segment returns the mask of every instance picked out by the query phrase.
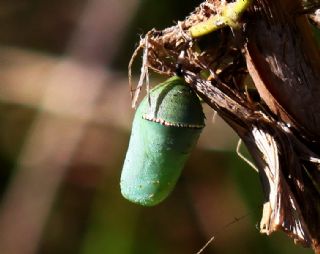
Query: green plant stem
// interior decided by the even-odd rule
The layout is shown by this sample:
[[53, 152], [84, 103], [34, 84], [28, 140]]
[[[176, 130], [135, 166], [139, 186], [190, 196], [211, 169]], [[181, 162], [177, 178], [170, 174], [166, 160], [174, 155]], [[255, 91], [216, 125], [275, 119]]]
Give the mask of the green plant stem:
[[230, 26], [230, 27], [234, 28], [238, 27], [238, 21], [245, 10], [249, 7], [253, 0], [238, 0], [234, 2], [227, 4], [223, 9], [221, 13], [214, 16], [205, 21], [202, 22], [196, 25], [191, 27], [189, 30], [191, 37], [194, 38], [200, 37], [209, 33], [213, 32], [226, 26]]

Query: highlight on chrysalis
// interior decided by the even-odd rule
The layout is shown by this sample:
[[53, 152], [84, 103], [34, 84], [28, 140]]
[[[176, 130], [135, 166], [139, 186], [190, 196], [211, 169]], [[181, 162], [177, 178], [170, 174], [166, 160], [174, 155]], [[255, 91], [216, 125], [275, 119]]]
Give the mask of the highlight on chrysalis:
[[158, 85], [150, 91], [149, 95], [144, 98], [137, 109], [133, 122], [130, 140], [122, 171], [120, 183], [122, 195], [127, 199], [135, 203], [147, 206], [152, 206], [158, 204], [168, 196], [173, 189], [179, 177], [187, 159], [192, 149], [196, 143], [204, 126], [204, 116], [199, 98], [191, 88], [187, 86], [182, 78], [175, 76]]

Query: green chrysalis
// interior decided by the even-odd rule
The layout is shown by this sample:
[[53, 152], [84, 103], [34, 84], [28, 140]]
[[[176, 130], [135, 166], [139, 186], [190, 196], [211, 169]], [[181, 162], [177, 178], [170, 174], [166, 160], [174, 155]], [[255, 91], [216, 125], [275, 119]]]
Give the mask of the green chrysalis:
[[152, 206], [157, 204], [167, 197], [174, 187], [180, 175], [182, 169], [204, 126], [204, 116], [201, 104], [198, 97], [190, 87], [186, 85], [182, 79], [175, 76], [160, 84], [151, 90], [149, 96], [143, 99], [136, 112], [133, 123], [129, 145], [123, 168], [120, 182], [122, 195], [130, 201], [146, 206]]

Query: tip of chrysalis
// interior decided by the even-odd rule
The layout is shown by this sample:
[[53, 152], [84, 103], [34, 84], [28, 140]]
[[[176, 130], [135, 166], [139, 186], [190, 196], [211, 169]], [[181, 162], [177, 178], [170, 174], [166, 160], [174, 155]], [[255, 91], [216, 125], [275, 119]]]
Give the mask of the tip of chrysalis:
[[159, 199], [156, 195], [148, 193], [143, 193], [139, 191], [139, 186], [127, 186], [127, 185], [126, 181], [125, 183], [120, 182], [121, 192], [122, 196], [126, 199], [132, 203], [146, 207], [150, 207], [158, 205], [164, 198]]

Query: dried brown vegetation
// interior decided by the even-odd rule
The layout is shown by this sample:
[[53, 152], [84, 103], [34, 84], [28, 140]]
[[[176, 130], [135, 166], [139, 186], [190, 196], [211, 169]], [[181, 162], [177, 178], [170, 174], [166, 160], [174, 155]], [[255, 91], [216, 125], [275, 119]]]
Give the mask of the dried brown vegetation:
[[297, 242], [305, 246], [313, 248], [316, 253], [320, 253], [320, 136], [320, 90], [319, 86], [320, 74], [320, 53], [314, 39], [306, 16], [297, 10], [302, 8], [299, 0], [289, 1], [256, 0], [242, 18], [237, 29], [224, 28], [197, 39], [192, 38], [188, 32], [189, 28], [220, 12], [225, 1], [208, 0], [200, 5], [192, 14], [172, 27], [162, 30], [151, 30], [141, 40], [138, 50], [143, 49], [143, 65], [140, 82], [135, 92], [134, 104], [144, 79], [148, 80], [148, 69], [170, 76], [179, 72], [206, 102], [219, 113], [222, 118], [237, 132], [247, 146], [258, 168], [266, 198], [260, 228], [261, 232], [268, 234], [278, 230], [284, 231]]

